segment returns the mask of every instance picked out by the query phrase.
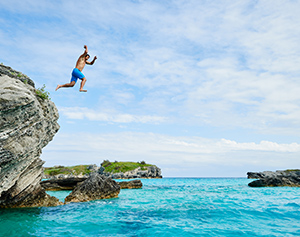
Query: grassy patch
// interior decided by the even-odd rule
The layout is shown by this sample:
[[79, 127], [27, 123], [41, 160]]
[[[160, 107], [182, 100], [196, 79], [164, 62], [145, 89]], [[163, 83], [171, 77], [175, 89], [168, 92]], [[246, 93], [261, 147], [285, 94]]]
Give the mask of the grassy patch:
[[148, 166], [152, 166], [151, 164], [147, 164], [144, 162], [136, 163], [138, 162], [119, 162], [115, 161], [115, 162], [104, 161], [101, 165], [105, 168], [105, 172], [109, 172], [113, 173], [124, 172], [122, 173], [133, 170], [139, 167], [141, 167], [142, 170], [146, 170]]
[[82, 173], [83, 175], [85, 174], [89, 174], [91, 171], [87, 168], [91, 165], [79, 165], [75, 166], [70, 166], [66, 167], [62, 166], [48, 167], [44, 169], [44, 174], [47, 175], [54, 176], [52, 175], [65, 174], [69, 174], [78, 175]]
[[36, 92], [37, 96], [38, 96], [44, 100], [46, 99], [48, 100], [52, 99], [50, 98], [50, 94], [49, 92], [45, 90], [45, 85], [44, 83], [43, 87], [36, 89]]
[[284, 170], [284, 172], [288, 173], [291, 172], [300, 171], [300, 169], [286, 169], [288, 170]]
[[[105, 160], [101, 165], [105, 168], [105, 172], [117, 173], [120, 172], [125, 172], [133, 170], [141, 166], [141, 170], [147, 170], [147, 168], [145, 167], [154, 166], [150, 164], [146, 164], [144, 161], [140, 162], [120, 162], [114, 161], [116, 162], [111, 162], [107, 160]], [[91, 171], [87, 168], [91, 165], [78, 165], [76, 166], [65, 166], [45, 167], [44, 170], [44, 174], [52, 176], [61, 174], [68, 175], [66, 174], [71, 174], [76, 175], [83, 174], [83, 175], [91, 173]]]

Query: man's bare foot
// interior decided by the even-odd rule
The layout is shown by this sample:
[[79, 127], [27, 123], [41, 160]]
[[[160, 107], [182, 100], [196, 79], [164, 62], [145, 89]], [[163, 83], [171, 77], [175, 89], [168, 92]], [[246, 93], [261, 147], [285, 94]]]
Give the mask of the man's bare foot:
[[61, 89], [61, 85], [57, 85], [57, 87], [55, 91], [57, 91], [60, 87]]
[[79, 91], [82, 92], [87, 92], [87, 90], [80, 89]]

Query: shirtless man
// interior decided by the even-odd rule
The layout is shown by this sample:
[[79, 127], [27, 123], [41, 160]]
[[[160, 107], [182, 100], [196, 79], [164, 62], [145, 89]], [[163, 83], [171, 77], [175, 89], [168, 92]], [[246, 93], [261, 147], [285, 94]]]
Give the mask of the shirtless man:
[[78, 58], [76, 65], [72, 72], [72, 77], [70, 83], [67, 83], [62, 85], [58, 85], [56, 89], [56, 91], [61, 88], [64, 87], [73, 87], [77, 81], [78, 77], [81, 81], [81, 83], [79, 91], [82, 92], [87, 92], [87, 90], [84, 90], [83, 87], [85, 85], [86, 79], [82, 72], [86, 64], [93, 65], [96, 59], [97, 59], [96, 55], [94, 58], [91, 62], [87, 61], [90, 57], [89, 53], [88, 55], [88, 50], [86, 45], [84, 45], [85, 50], [83, 54]]

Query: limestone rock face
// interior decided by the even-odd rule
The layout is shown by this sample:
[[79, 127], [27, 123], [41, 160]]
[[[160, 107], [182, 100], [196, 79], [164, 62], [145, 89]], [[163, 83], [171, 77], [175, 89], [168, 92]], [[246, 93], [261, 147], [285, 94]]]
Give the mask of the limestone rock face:
[[96, 172], [91, 174], [89, 178], [88, 178], [83, 182], [78, 184], [75, 188], [65, 199], [65, 203], [74, 202], [86, 202], [88, 201], [102, 199], [118, 197], [118, 195], [120, 191], [120, 185], [109, 177], [108, 178], [99, 174], [99, 173]]
[[247, 184], [251, 187], [270, 187], [285, 186], [296, 187], [300, 187], [300, 171], [275, 171], [277, 172], [265, 171], [267, 172], [263, 172], [253, 173], [252, 171], [250, 175], [248, 172], [248, 177], [254, 178], [258, 178], [259, 179]]
[[0, 208], [19, 207], [51, 206], [61, 204], [57, 199], [46, 194], [44, 189], [40, 185], [41, 178], [43, 173], [43, 161], [39, 158], [43, 148], [51, 141], [59, 129], [57, 121], [59, 117], [57, 109], [52, 101], [40, 99], [36, 94], [33, 81], [26, 76], [6, 66], [0, 65], [0, 162]]

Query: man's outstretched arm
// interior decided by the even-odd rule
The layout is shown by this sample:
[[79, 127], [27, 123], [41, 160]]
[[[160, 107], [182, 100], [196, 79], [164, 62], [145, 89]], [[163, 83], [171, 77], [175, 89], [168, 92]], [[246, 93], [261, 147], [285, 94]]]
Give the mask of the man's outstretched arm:
[[92, 65], [93, 65], [97, 58], [96, 55], [93, 60], [90, 62], [86, 61], [87, 64]]
[[79, 57], [85, 57], [88, 53], [88, 49], [86, 45], [84, 45], [85, 50], [84, 53]]

